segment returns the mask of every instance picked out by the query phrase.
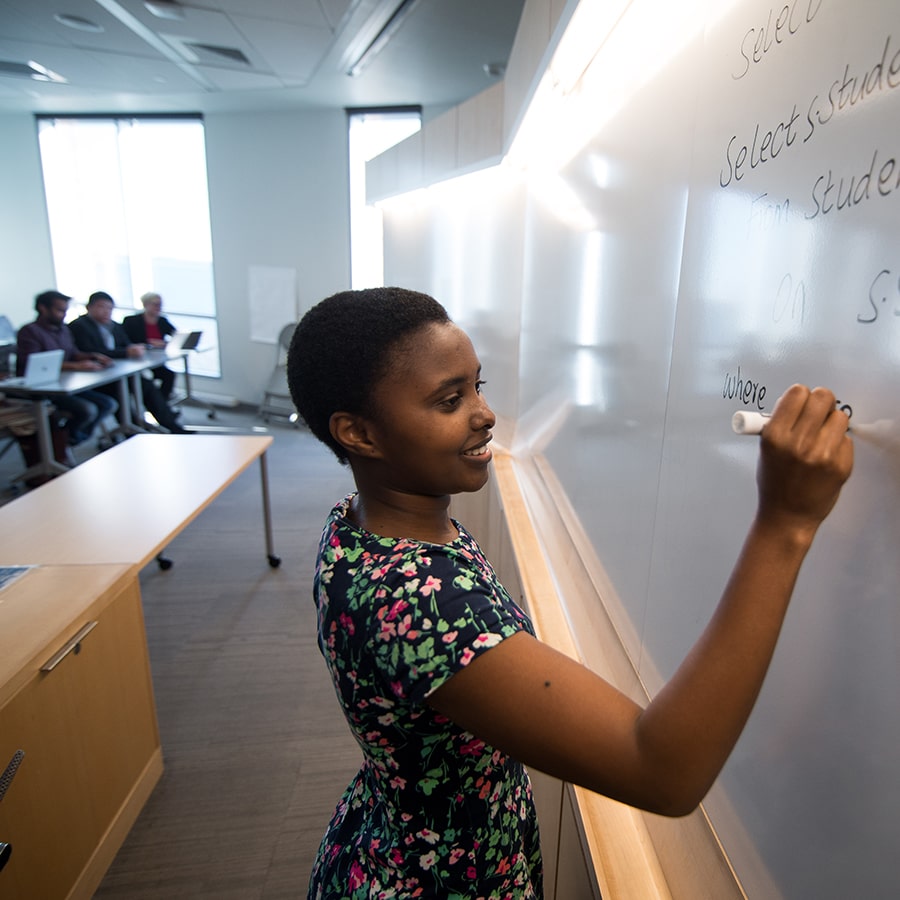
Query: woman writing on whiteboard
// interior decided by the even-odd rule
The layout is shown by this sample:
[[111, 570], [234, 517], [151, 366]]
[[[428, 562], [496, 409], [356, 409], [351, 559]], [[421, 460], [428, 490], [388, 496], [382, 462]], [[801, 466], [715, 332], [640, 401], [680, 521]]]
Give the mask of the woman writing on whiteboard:
[[641, 808], [676, 817], [694, 810], [714, 781], [747, 720], [768, 667], [801, 563], [853, 466], [847, 419], [830, 391], [794, 385], [779, 401], [761, 439], [757, 513], [713, 619], [668, 684], [643, 709], [593, 672], [535, 638], [531, 624], [497, 580], [475, 541], [447, 512], [452, 494], [479, 490], [487, 481], [493, 414], [483, 396], [481, 366], [470, 341], [433, 298], [400, 288], [382, 288], [334, 295], [311, 309], [297, 327], [288, 359], [288, 379], [298, 411], [310, 428], [352, 471], [357, 490], [334, 507], [323, 532], [314, 584], [320, 644], [347, 721], [364, 753], [363, 765], [339, 803], [318, 852], [309, 890], [310, 898], [404, 896], [521, 898], [542, 896], [540, 849], [526, 765]]

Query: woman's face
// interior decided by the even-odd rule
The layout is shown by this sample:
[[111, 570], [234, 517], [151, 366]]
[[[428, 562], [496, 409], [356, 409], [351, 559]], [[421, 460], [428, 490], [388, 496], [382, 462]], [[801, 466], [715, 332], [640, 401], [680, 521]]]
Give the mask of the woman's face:
[[394, 352], [392, 365], [373, 391], [374, 418], [369, 423], [376, 438], [385, 486], [406, 493], [435, 496], [478, 490], [486, 483], [492, 454], [488, 446], [495, 417], [482, 395], [481, 366], [467, 334], [451, 323], [432, 324], [407, 338]]
[[159, 299], [149, 299], [143, 302], [145, 318], [151, 322], [156, 322], [161, 316], [162, 301]]

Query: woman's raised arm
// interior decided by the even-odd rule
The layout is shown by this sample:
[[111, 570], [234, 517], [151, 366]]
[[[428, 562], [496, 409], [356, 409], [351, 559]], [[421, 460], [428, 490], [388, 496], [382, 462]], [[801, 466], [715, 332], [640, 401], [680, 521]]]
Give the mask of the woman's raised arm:
[[793, 385], [779, 401], [762, 435], [758, 476], [758, 508], [735, 567], [711, 621], [677, 671], [644, 710], [580, 664], [522, 632], [487, 651], [434, 692], [429, 704], [465, 729], [530, 766], [630, 804], [666, 815], [684, 815], [696, 807], [716, 778], [745, 725], [767, 671], [798, 574], [818, 527], [832, 509], [853, 465], [853, 446], [847, 434], [848, 417], [836, 408], [832, 392]]

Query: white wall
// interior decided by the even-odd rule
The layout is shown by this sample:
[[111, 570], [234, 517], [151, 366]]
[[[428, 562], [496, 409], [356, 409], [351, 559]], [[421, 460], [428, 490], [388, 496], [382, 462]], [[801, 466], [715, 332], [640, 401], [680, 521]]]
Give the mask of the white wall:
[[[350, 286], [348, 162], [345, 113], [339, 110], [286, 113], [214, 114], [205, 118], [215, 282], [219, 315], [222, 379], [197, 379], [193, 389], [204, 393], [227, 395], [252, 404], [258, 403], [275, 359], [275, 346], [249, 340], [248, 269], [253, 266], [292, 267], [298, 274], [298, 310], [300, 314], [320, 298]], [[18, 326], [33, 318], [33, 296], [43, 290], [55, 286], [34, 119], [29, 115], [0, 117], [0, 310]]]
[[249, 341], [248, 267], [255, 266], [289, 267], [297, 270], [299, 313], [326, 295], [350, 287], [349, 236], [349, 198], [346, 117], [342, 110], [286, 113], [211, 115], [206, 118], [206, 127], [212, 234], [223, 376], [220, 382], [198, 383], [198, 390], [222, 393], [253, 403], [258, 401], [275, 359], [275, 346]]
[[0, 314], [7, 315], [16, 327], [33, 318], [33, 297], [41, 291], [54, 286], [53, 265], [43, 192], [36, 125], [30, 114], [0, 115]]

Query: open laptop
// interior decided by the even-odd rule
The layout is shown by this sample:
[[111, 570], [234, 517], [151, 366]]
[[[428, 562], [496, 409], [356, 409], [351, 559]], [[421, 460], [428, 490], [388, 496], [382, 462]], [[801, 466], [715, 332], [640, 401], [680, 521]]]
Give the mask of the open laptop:
[[191, 332], [177, 332], [171, 336], [166, 346], [167, 353], [177, 354], [183, 351], [196, 349], [202, 336], [202, 331], [193, 331]]
[[6, 379], [0, 382], [0, 389], [11, 387], [23, 387], [31, 389], [46, 385], [58, 383], [60, 376], [65, 355], [65, 351], [61, 349], [30, 353], [27, 358], [24, 376]]

